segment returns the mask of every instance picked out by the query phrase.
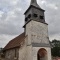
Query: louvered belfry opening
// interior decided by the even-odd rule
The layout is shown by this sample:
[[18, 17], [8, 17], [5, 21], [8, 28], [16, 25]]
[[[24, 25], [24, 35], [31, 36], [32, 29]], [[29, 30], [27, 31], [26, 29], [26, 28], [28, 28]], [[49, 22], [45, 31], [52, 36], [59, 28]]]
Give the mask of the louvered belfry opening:
[[45, 18], [44, 14], [45, 10], [44, 10], [38, 5], [37, 0], [31, 0], [30, 6], [28, 8], [25, 12], [24, 14], [25, 16], [25, 26], [26, 24], [27, 23], [32, 20], [37, 21], [43, 23], [45, 23]]

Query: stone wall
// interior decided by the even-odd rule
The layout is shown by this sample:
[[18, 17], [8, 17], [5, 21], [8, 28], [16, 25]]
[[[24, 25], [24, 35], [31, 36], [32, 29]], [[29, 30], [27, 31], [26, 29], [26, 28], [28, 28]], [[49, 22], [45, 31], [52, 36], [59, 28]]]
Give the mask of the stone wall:
[[5, 60], [4, 57], [3, 50], [4, 49], [0, 48], [0, 60]]
[[19, 56], [19, 48], [15, 48], [13, 49], [7, 50], [5, 53], [5, 60], [18, 60]]
[[26, 35], [28, 35], [28, 44], [35, 43], [44, 43], [49, 44], [48, 33], [48, 25], [43, 23], [37, 22], [32, 20], [32, 21], [29, 22], [26, 26]]
[[26, 41], [23, 41], [21, 44], [21, 46], [19, 50], [19, 60], [26, 60], [27, 55], [26, 54], [27, 46], [26, 45]]
[[[43, 23], [37, 22], [32, 20], [32, 21], [29, 22], [26, 26], [26, 35], [28, 36], [27, 43], [27, 52], [30, 52], [28, 53], [27, 54], [27, 60], [37, 60], [37, 56], [38, 50], [42, 48], [46, 49], [47, 53], [47, 60], [51, 60], [51, 50], [50, 46], [47, 45], [49, 45], [48, 32], [48, 25]], [[42, 43], [43, 46], [41, 46]], [[39, 46], [38, 47], [38, 45], [39, 45]]]
[[47, 53], [47, 59], [45, 60], [51, 60], [51, 49], [48, 47], [33, 47], [33, 53], [32, 57], [33, 55], [33, 60], [37, 60], [37, 54], [39, 50], [39, 49], [43, 48], [46, 49]]

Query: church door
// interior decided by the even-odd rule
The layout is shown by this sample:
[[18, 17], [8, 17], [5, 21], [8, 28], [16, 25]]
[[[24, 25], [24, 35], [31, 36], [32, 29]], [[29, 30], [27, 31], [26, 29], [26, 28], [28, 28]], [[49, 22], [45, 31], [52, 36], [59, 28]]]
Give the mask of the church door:
[[47, 52], [44, 48], [40, 48], [42, 49], [39, 49], [37, 56], [37, 60], [47, 60]]

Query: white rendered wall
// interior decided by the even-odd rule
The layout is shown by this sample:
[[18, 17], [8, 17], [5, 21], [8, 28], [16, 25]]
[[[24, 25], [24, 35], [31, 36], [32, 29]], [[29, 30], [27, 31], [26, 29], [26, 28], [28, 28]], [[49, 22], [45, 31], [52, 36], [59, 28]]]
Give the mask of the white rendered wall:
[[48, 26], [49, 25], [38, 22], [32, 20], [32, 21], [29, 22], [26, 26], [26, 35], [28, 35], [28, 44], [31, 44], [31, 42], [34, 43], [44, 43], [49, 44], [48, 35]]
[[31, 45], [27, 45], [27, 41], [28, 37], [25, 38], [25, 43], [20, 47], [19, 52], [19, 59], [17, 60], [32, 60], [32, 46]]
[[[48, 25], [43, 23], [37, 22], [32, 20], [32, 21], [29, 22], [26, 26], [26, 35], [28, 36], [27, 43], [27, 53], [28, 57], [27, 55], [27, 60], [37, 60], [37, 54], [39, 49], [41, 48], [45, 48], [47, 50], [48, 60], [51, 60], [51, 51], [50, 47], [34, 47], [33, 48], [32, 43], [39, 43], [37, 44], [42, 43], [49, 44], [48, 33]], [[28, 52], [29, 52], [29, 53], [28, 54]]]
[[27, 60], [25, 59], [26, 57], [26, 46], [24, 46], [20, 48], [19, 51], [19, 60]]

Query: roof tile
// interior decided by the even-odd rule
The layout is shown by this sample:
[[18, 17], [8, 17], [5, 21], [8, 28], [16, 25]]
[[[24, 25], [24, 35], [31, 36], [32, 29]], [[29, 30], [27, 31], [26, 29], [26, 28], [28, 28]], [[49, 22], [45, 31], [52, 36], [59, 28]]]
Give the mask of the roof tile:
[[22, 33], [22, 34], [11, 40], [4, 48], [4, 50], [11, 49], [12, 48], [19, 47], [20, 46], [22, 41], [24, 41], [25, 37], [25, 33]]

